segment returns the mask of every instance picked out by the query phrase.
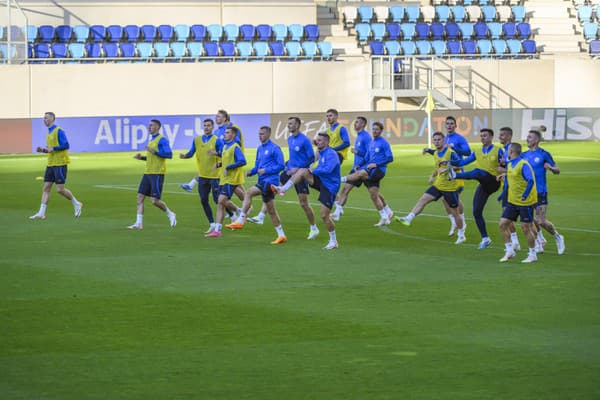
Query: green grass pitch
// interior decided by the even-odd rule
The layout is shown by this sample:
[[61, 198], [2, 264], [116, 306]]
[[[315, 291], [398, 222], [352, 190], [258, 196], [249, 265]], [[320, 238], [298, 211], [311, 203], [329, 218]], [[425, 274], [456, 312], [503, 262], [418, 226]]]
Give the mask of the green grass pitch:
[[[567, 253], [558, 257], [552, 237], [537, 263], [523, 266], [524, 251], [505, 265], [498, 262], [504, 251], [497, 226], [501, 207], [492, 199], [485, 212], [493, 244], [488, 250], [476, 250], [480, 239], [472, 217], [468, 219], [467, 244], [458, 246], [447, 235], [449, 223], [440, 204], [430, 204], [408, 229], [397, 222], [384, 229], [372, 227], [378, 218], [364, 188], [354, 189], [337, 229], [340, 248], [329, 253], [321, 249], [328, 240], [324, 225], [317, 241], [307, 241], [308, 226], [293, 191], [276, 201], [289, 242], [275, 247], [268, 243], [277, 236], [268, 218], [263, 226], [249, 225], [240, 232], [225, 231], [220, 240], [202, 237], [207, 225], [197, 195], [185, 193], [176, 184], [189, 181], [196, 169], [192, 160], [169, 160], [164, 199], [177, 214], [178, 226], [170, 230], [166, 216], [147, 202], [143, 232], [124, 229], [135, 220], [135, 194], [144, 165], [128, 153], [73, 154], [67, 185], [84, 204], [83, 217], [75, 220], [71, 204], [53, 192], [45, 221], [31, 221], [27, 217], [38, 210], [45, 159], [41, 156], [0, 156], [0, 244], [0, 399], [289, 399], [599, 399], [600, 387], [600, 143], [544, 143], [562, 169], [560, 176], [549, 175], [549, 218], [566, 238]], [[427, 187], [432, 158], [420, 155], [420, 146], [394, 147], [395, 158], [381, 189], [396, 214], [405, 215]], [[469, 217], [475, 182], [468, 182], [462, 199]]]

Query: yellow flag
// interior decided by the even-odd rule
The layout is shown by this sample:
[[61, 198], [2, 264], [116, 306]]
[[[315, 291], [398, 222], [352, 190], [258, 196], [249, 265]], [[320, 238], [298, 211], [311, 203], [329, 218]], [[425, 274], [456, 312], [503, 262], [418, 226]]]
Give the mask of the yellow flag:
[[435, 106], [435, 104], [432, 96], [430, 91], [428, 91], [427, 97], [427, 101], [425, 107], [426, 112], [429, 114], [434, 110]]

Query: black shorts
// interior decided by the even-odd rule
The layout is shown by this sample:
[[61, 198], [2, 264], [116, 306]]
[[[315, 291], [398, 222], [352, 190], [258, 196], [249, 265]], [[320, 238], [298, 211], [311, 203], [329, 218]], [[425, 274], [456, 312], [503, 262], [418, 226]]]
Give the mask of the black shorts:
[[522, 223], [532, 223], [534, 220], [534, 206], [521, 206], [515, 205], [511, 203], [507, 203], [507, 205], [504, 209], [502, 214], [502, 218], [514, 221], [516, 221], [519, 216]]
[[432, 195], [436, 201], [443, 197], [447, 203], [450, 208], [457, 208], [459, 204], [459, 191], [442, 191], [438, 189], [434, 186], [429, 187], [425, 193]]
[[480, 180], [480, 184], [485, 192], [490, 194], [495, 192], [500, 188], [501, 182], [496, 179], [496, 177], [488, 173], [484, 178]]
[[[354, 181], [347, 181], [346, 183], [355, 187], [359, 187], [362, 186], [363, 182], [362, 180], [358, 180]], [[356, 168], [354, 168], [350, 170], [349, 175], [354, 173], [355, 171], [356, 173]]]
[[538, 202], [537, 202], [536, 206], [548, 205], [547, 191], [542, 193], [537, 193]]
[[154, 198], [160, 199], [162, 194], [162, 190], [164, 181], [164, 174], [144, 174], [141, 181], [138, 189], [138, 193], [147, 196]]
[[270, 187], [271, 183], [267, 182], [265, 182], [261, 184], [257, 183], [255, 186], [260, 189], [261, 193], [262, 201], [265, 203], [267, 203], [275, 198], [275, 194], [271, 189]]
[[320, 192], [318, 199], [326, 208], [332, 209], [335, 201], [335, 194], [332, 194], [322, 183], [320, 179], [317, 175], [313, 175], [313, 185], [309, 185]]
[[376, 167], [368, 171], [369, 175], [368, 179], [364, 181], [367, 188], [375, 187], [379, 187], [380, 186], [380, 182], [385, 176], [385, 172], [380, 169], [381, 168]]
[[63, 165], [61, 166], [47, 166], [45, 171], [44, 182], [52, 182], [56, 184], [65, 184], [67, 175], [67, 165]]
[[[308, 183], [304, 180], [302, 180], [302, 181], [296, 184], [295, 187], [297, 194], [309, 194], [309, 187]], [[283, 186], [290, 178], [290, 176], [284, 170], [280, 176], [280, 181]]]

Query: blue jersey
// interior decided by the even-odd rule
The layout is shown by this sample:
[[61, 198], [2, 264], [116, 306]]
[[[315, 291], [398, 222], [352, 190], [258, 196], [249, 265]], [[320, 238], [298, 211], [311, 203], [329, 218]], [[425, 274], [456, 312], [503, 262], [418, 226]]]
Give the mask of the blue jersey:
[[325, 149], [319, 151], [319, 158], [317, 162], [317, 167], [311, 172], [320, 178], [321, 182], [331, 194], [335, 194], [339, 191], [341, 178], [340, 169], [340, 163], [338, 153], [327, 146]]
[[253, 169], [249, 171], [249, 176], [257, 174], [259, 169], [265, 169], [264, 173], [258, 177], [258, 183], [268, 182], [276, 185], [279, 184], [279, 174], [284, 170], [284, 157], [281, 148], [270, 140], [260, 145], [257, 149], [255, 165]]
[[536, 150], [531, 150], [525, 151], [521, 156], [526, 159], [534, 171], [537, 191], [539, 193], [547, 193], [546, 170], [543, 165], [547, 162], [550, 166], [555, 167], [555, 163], [550, 153], [543, 149], [538, 147]]
[[365, 166], [372, 163], [376, 164], [379, 169], [385, 173], [387, 168], [387, 164], [393, 161], [393, 154], [390, 146], [388, 142], [383, 137], [379, 136], [371, 141], [365, 160], [364, 164]]
[[468, 143], [465, 138], [461, 135], [455, 132], [448, 134], [445, 138], [445, 143], [448, 145], [452, 144], [454, 152], [456, 152], [460, 157], [465, 157], [471, 154], [471, 150]]
[[289, 159], [286, 165], [286, 172], [293, 168], [308, 168], [315, 162], [315, 156], [311, 141], [309, 140], [307, 136], [302, 133], [298, 133], [295, 135], [288, 136]]
[[355, 169], [358, 167], [363, 165], [366, 159], [367, 152], [368, 152], [371, 141], [371, 137], [367, 131], [363, 130], [358, 132], [354, 147], [356, 150], [354, 157], [354, 161], [353, 168]]

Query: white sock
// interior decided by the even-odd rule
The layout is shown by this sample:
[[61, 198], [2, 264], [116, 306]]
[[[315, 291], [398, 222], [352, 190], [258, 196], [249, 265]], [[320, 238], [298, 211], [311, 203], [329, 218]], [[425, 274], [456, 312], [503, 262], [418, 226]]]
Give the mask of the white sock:
[[223, 225], [219, 223], [215, 223], [215, 231], [217, 232], [221, 232], [222, 226]]
[[511, 239], [512, 243], [518, 243], [518, 236], [516, 232], [512, 232], [514, 233], [511, 233]]
[[143, 214], [137, 214], [136, 217], [136, 225], [142, 225], [143, 218]]
[[170, 216], [174, 214], [167, 206], [165, 211], [168, 216]]
[[448, 214], [449, 220], [450, 218], [451, 224], [452, 226], [456, 226], [456, 222], [455, 218], [453, 214]]
[[47, 205], [45, 204], [41, 204], [40, 207], [38, 214], [43, 215], [45, 215]]
[[310, 230], [318, 230], [318, 228], [316, 224], [314, 225], [310, 225]]
[[466, 227], [466, 223], [464, 213], [459, 215], [461, 216], [460, 217], [463, 224], [463, 227]]
[[378, 211], [382, 219], [383, 218], [387, 218], [387, 214], [385, 210], [386, 209], [382, 209]]
[[537, 233], [537, 239], [541, 241], [545, 241], [545, 239], [541, 230], [541, 228]]
[[246, 218], [246, 213], [242, 212], [240, 212], [239, 216], [236, 221], [237, 222], [241, 224], [243, 224], [245, 222]]
[[73, 196], [71, 200], [72, 204], [75, 206], [79, 205], [79, 201]]
[[192, 188], [194, 188], [198, 182], [196, 178], [195, 177], [187, 184]]
[[560, 233], [559, 235], [558, 231], [555, 230], [555, 233], [553, 235], [555, 239], [559, 239], [560, 237]]
[[393, 212], [389, 206], [387, 204], [383, 209], [388, 215], [393, 213]]
[[285, 234], [283, 229], [281, 225], [277, 226], [276, 225], [275, 229], [279, 237], [285, 237]]
[[265, 216], [265, 213], [261, 211], [260, 211], [258, 215], [257, 216], [258, 219], [260, 220], [264, 220]]
[[330, 240], [331, 242], [335, 242], [336, 240], [336, 235], [335, 231], [331, 231], [330, 233], [329, 231]]
[[458, 235], [459, 237], [464, 236], [465, 232], [465, 228], [463, 227], [462, 229], [458, 229]]
[[413, 212], [411, 212], [405, 217], [409, 222], [413, 220], [416, 216]]
[[529, 248], [529, 253], [528, 255], [532, 257], [537, 258], [537, 254], [535, 248], [535, 247], [533, 248]]
[[343, 213], [343, 206], [338, 203], [336, 208], [335, 213], [339, 215], [339, 214]]
[[514, 252], [512, 243], [510, 242], [506, 243], [505, 242], [505, 246], [506, 252]]
[[282, 191], [286, 192], [287, 191], [294, 185], [291, 179], [289, 179], [282, 187]]

